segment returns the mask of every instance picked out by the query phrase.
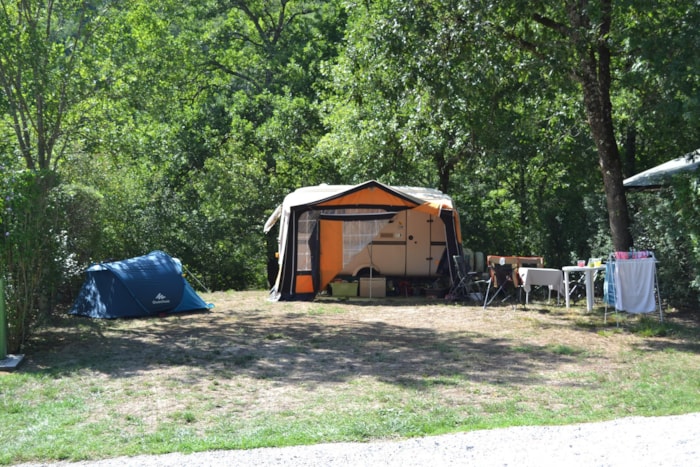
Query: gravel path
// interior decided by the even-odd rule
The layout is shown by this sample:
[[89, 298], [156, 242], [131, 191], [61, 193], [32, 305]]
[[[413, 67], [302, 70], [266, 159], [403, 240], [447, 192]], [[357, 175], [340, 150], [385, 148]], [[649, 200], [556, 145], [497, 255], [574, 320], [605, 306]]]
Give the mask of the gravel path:
[[156, 456], [123, 457], [92, 462], [44, 464], [23, 464], [23, 466], [95, 466], [102, 467], [125, 466], [133, 467], [202, 466], [282, 466], [286, 467], [309, 466], [533, 466], [631, 466], [635, 467], [658, 466], [700, 467], [700, 413], [684, 415], [648, 418], [634, 417], [604, 422], [562, 426], [530, 427], [516, 427], [411, 439], [393, 442], [385, 441], [366, 443], [339, 443], [291, 447], [207, 452], [191, 454], [174, 453]]

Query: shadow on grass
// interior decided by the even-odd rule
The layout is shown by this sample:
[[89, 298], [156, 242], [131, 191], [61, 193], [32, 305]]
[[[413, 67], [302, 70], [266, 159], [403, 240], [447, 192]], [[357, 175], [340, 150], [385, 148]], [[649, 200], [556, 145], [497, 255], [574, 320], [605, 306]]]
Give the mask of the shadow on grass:
[[[452, 377], [480, 383], [530, 385], [543, 384], [542, 374], [589, 357], [575, 349], [542, 345], [523, 345], [522, 341], [495, 337], [472, 331], [440, 331], [428, 326], [390, 324], [379, 320], [331, 319], [345, 311], [343, 303], [334, 303], [341, 310], [319, 315], [291, 311], [282, 315], [259, 309], [249, 309], [244, 312], [229, 310], [175, 315], [159, 318], [108, 321], [74, 317], [59, 317], [53, 325], [42, 330], [33, 338], [27, 352], [27, 362], [21, 371], [59, 376], [90, 370], [115, 378], [137, 377], [144, 372], [175, 366], [188, 366], [186, 384], [214, 378], [227, 379], [242, 375], [255, 379], [304, 384], [308, 388], [321, 383], [349, 381], [360, 376], [371, 376], [386, 383], [419, 389], [434, 384], [448, 384]], [[573, 319], [563, 316], [547, 327], [567, 327], [572, 330], [587, 333], [592, 329], [578, 327]], [[414, 300], [400, 301], [393, 304], [398, 308], [405, 305], [422, 314], [420, 306], [437, 306], [435, 302]], [[698, 352], [697, 339], [677, 343], [678, 350]], [[546, 308], [534, 307], [530, 310], [520, 309], [514, 313], [550, 314]]]

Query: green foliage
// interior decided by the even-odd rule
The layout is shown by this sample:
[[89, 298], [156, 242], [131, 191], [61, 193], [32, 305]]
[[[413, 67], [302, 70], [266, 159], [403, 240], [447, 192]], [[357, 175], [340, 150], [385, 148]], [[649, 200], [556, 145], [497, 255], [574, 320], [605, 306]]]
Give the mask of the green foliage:
[[700, 194], [697, 176], [682, 175], [675, 177], [672, 188], [655, 191], [635, 193], [630, 202], [637, 213], [635, 225], [636, 248], [653, 250], [659, 262], [658, 272], [662, 298], [673, 306], [694, 309], [700, 304], [700, 208]]
[[89, 91], [91, 81], [88, 75], [82, 72], [82, 55], [90, 39], [101, 26], [103, 9], [109, 8], [110, 2], [90, 5], [85, 2], [72, 0], [57, 3], [44, 1], [30, 2], [3, 2], [0, 11], [0, 88], [3, 92], [2, 99], [7, 106], [5, 117], [11, 121], [17, 147], [27, 167], [32, 170], [49, 170], [55, 167], [55, 159], [70, 142], [70, 136], [76, 128], [65, 127], [65, 120], [72, 107]]
[[79, 286], [74, 281], [93, 256], [100, 242], [100, 197], [93, 189], [80, 186], [65, 185], [58, 183], [53, 173], [17, 170], [4, 172], [0, 182], [0, 188], [4, 196], [1, 206], [0, 229], [2, 236], [0, 243], [0, 274], [5, 281], [8, 327], [8, 345], [11, 352], [17, 352], [30, 334], [34, 325], [45, 320], [59, 302], [71, 296], [72, 288]]
[[[492, 3], [381, 0], [377, 2], [313, 1], [190, 2], [137, 0], [125, 4], [61, 2], [50, 15], [45, 2], [5, 4], [0, 32], [0, 159], [13, 170], [39, 166], [55, 171], [57, 185], [46, 186], [44, 219], [24, 223], [27, 235], [37, 225], [51, 251], [51, 298], [59, 291], [67, 300], [81, 278], [78, 272], [92, 261], [131, 257], [159, 248], [179, 257], [192, 273], [213, 289], [264, 287], [266, 262], [276, 249], [275, 235], [263, 236], [262, 223], [287, 193], [300, 186], [322, 183], [355, 183], [373, 179], [392, 184], [437, 187], [453, 196], [460, 214], [465, 247], [488, 254], [539, 254], [553, 267], [569, 264], [578, 257], [603, 256], [613, 248], [598, 156], [588, 125], [580, 82], [572, 78], [580, 56], [555, 30], [533, 20], [533, 11], [561, 24], [570, 24], [565, 6], [515, 0]], [[624, 1], [613, 4], [613, 26], [605, 44], [612, 53], [611, 116], [627, 175], [696, 148], [698, 131], [698, 10], [693, 0], [660, 5]], [[680, 186], [660, 199], [636, 194], [631, 201], [637, 247], [654, 249], [662, 257], [684, 258], [661, 269], [664, 284], [679, 283], [673, 295], [693, 304], [700, 280], [697, 214], [690, 208], [697, 199], [691, 188]], [[596, 24], [601, 17], [601, 2], [590, 2], [586, 15]], [[597, 30], [582, 24], [578, 31], [593, 38]]]
[[55, 183], [51, 173], [39, 174], [28, 171], [10, 171], [3, 173], [0, 179], [0, 186], [4, 195], [0, 220], [0, 230], [3, 234], [0, 245], [0, 273], [4, 279], [5, 290], [0, 292], [6, 294], [6, 309], [8, 332], [8, 351], [12, 353], [18, 351], [31, 331], [33, 325], [46, 317], [51, 308], [51, 298], [59, 279], [58, 266], [56, 254], [60, 235], [57, 210], [47, 195]]
[[700, 12], [695, 2], [665, 2], [662, 8], [652, 3], [621, 2], [623, 24], [615, 37], [619, 88], [615, 102], [616, 120], [621, 132], [632, 127], [634, 134], [633, 144], [623, 143], [629, 175], [634, 175], [637, 167], [641, 169], [661, 163], [697, 148], [697, 136], [700, 129], [700, 80], [695, 72], [700, 66], [700, 59], [694, 51], [700, 46], [700, 37], [695, 26], [700, 20]]
[[498, 89], [497, 79], [492, 72], [492, 63], [480, 63], [482, 38], [469, 10], [444, 8], [437, 2], [386, 2], [374, 3], [368, 10], [363, 4], [351, 6], [348, 30], [349, 43], [333, 71], [334, 80], [329, 90], [327, 122], [332, 132], [325, 137], [320, 149], [334, 155], [343, 176], [357, 181], [369, 178], [380, 179], [388, 183], [435, 186], [445, 191], [451, 190], [450, 180], [456, 166], [478, 156], [483, 142], [482, 128], [488, 127], [492, 119], [486, 114]]

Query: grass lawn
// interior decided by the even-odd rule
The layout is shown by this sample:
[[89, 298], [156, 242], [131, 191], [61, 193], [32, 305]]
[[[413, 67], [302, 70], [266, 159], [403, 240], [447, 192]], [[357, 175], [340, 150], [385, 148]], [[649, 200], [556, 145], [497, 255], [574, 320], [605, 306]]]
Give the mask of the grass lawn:
[[0, 375], [0, 465], [35, 461], [82, 460], [128, 455], [383, 439], [390, 439], [506, 426], [557, 424], [606, 420], [620, 417], [680, 414], [700, 411], [700, 313], [666, 312], [663, 325], [656, 317], [620, 316], [619, 328], [614, 316], [604, 325], [602, 306], [586, 313], [585, 307], [566, 307], [540, 302], [528, 305], [483, 307], [450, 303], [437, 299], [390, 299], [270, 303], [265, 292], [222, 292], [202, 295], [216, 306], [208, 312], [129, 320], [99, 320], [61, 315], [37, 331], [24, 350], [25, 361], [17, 371]]

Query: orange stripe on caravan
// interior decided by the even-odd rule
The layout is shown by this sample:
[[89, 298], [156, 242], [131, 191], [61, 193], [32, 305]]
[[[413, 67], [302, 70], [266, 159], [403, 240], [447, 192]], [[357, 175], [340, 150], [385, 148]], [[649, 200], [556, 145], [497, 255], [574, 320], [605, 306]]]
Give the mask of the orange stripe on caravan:
[[297, 275], [296, 278], [295, 292], [299, 294], [314, 293], [313, 283], [313, 279], [311, 275]]
[[318, 206], [358, 205], [380, 205], [401, 206], [412, 207], [417, 205], [408, 200], [399, 197], [375, 187], [365, 189], [355, 192], [318, 204]]
[[453, 219], [455, 226], [455, 230], [458, 244], [462, 244], [462, 238], [461, 229], [458, 212], [453, 208], [452, 204], [446, 201], [441, 202], [427, 202], [414, 208], [416, 211], [429, 213], [439, 218], [441, 209], [448, 209], [452, 210]]

